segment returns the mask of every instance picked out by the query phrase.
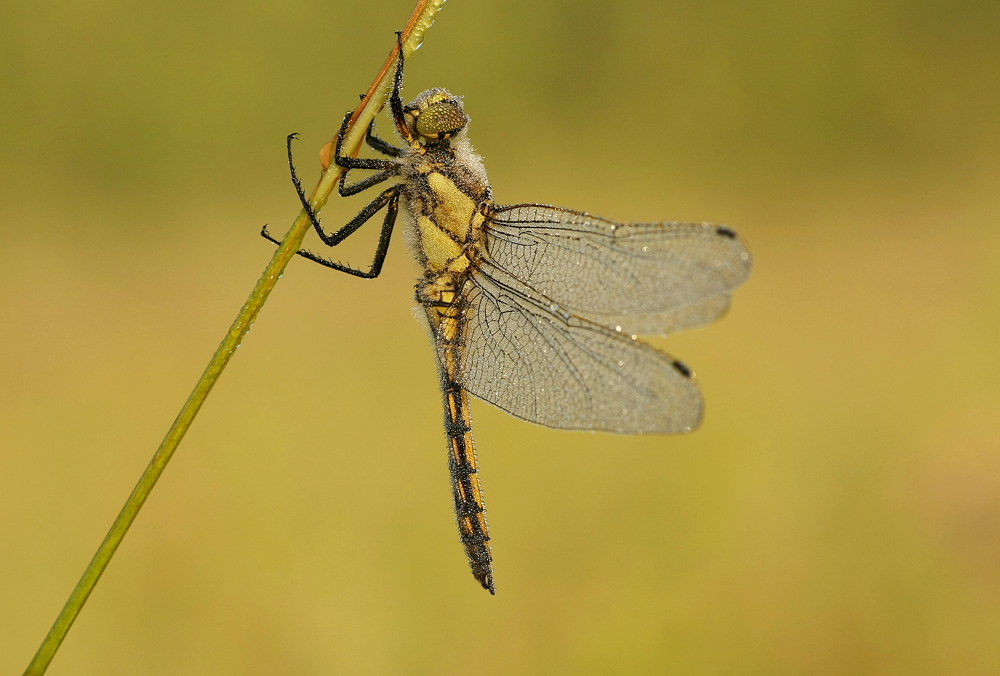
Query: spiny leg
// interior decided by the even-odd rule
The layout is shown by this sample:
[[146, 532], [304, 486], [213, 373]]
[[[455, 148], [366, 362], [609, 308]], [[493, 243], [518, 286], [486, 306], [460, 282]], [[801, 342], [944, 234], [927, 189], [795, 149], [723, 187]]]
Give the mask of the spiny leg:
[[374, 119], [369, 125], [366, 135], [366, 143], [373, 149], [386, 155], [394, 157], [399, 157], [403, 153], [401, 149], [377, 137], [374, 132]]
[[[305, 194], [294, 167], [291, 145], [293, 139], [297, 138], [297, 134], [290, 134], [286, 140], [289, 165], [293, 184], [301, 203], [318, 235], [327, 246], [335, 246], [352, 234], [379, 209], [389, 201], [384, 199], [389, 192], [399, 190], [398, 185], [388, 189], [366, 207], [351, 221], [333, 234], [327, 235], [323, 229]], [[379, 180], [370, 182], [366, 187], [370, 187], [391, 177], [392, 173], [382, 172], [368, 179], [379, 178]], [[341, 174], [341, 187], [344, 188], [344, 174]], [[372, 210], [373, 205], [381, 201], [381, 205]], [[358, 183], [353, 186], [346, 186], [346, 189], [354, 188]], [[367, 216], [361, 218], [366, 212]], [[363, 183], [369, 179], [359, 182]]]
[[398, 52], [397, 67], [394, 76], [393, 90], [390, 99], [390, 107], [396, 127], [401, 137], [408, 143], [412, 143], [414, 139], [406, 125], [405, 120], [402, 101], [400, 95], [403, 79], [404, 62], [403, 47], [401, 37], [401, 32], [396, 32]]
[[[395, 146], [381, 139], [375, 135], [374, 128], [374, 118], [369, 124], [366, 134], [365, 140], [368, 145], [375, 150], [380, 153], [394, 157], [399, 157], [402, 153], [402, 149]], [[362, 102], [364, 101], [366, 94], [360, 94], [359, 96]]]
[[[358, 158], [342, 155], [342, 146], [347, 127], [352, 113], [348, 112], [338, 133], [334, 156], [335, 163], [344, 169], [339, 180], [338, 193], [343, 197], [354, 195], [382, 182], [398, 174], [400, 165], [396, 161], [389, 160]], [[353, 184], [346, 184], [347, 175], [351, 169], [382, 169], [379, 172]], [[369, 126], [366, 139], [371, 135], [371, 124]], [[398, 150], [391, 146], [385, 144], [389, 149]], [[375, 140], [381, 143], [379, 139]], [[294, 175], [294, 166], [292, 170]]]
[[[360, 270], [319, 256], [307, 250], [300, 250], [295, 253], [303, 257], [332, 269], [368, 279], [373, 279], [379, 275], [386, 257], [392, 232], [397, 218], [400, 188], [395, 185], [385, 191], [335, 234], [339, 234], [348, 231], [344, 237], [354, 232], [382, 208], [388, 206], [371, 268], [367, 271]], [[270, 235], [265, 224], [260, 235], [272, 243], [281, 244]]]
[[364, 191], [397, 175], [398, 173], [394, 167], [365, 178], [352, 184], [346, 185], [347, 169], [341, 174], [338, 185], [338, 194], [342, 197], [352, 196]]
[[[337, 165], [346, 169], [379, 169], [383, 170], [397, 167], [397, 163], [391, 160], [387, 160], [374, 158], [356, 158], [342, 154], [342, 144], [353, 112], [348, 111], [345, 116], [337, 136], [337, 141], [335, 148], [334, 160]], [[366, 135], [366, 139], [371, 132], [370, 125]]]
[[286, 148], [291, 177], [294, 187], [302, 205], [308, 216], [312, 225], [325, 241], [325, 234], [313, 209], [310, 202], [306, 197], [300, 180], [295, 170], [292, 149], [292, 141], [298, 137], [298, 133], [291, 133], [286, 138]]

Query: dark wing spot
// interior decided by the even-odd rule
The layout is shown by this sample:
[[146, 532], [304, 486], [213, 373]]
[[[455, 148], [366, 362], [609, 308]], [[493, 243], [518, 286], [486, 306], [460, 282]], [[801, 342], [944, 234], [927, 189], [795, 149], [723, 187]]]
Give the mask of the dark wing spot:
[[689, 367], [682, 362], [678, 360], [674, 360], [672, 364], [677, 371], [687, 378], [691, 377], [692, 373]]
[[733, 239], [737, 238], [737, 233], [733, 230], [725, 226], [718, 226], [717, 229], [717, 234], [726, 237]]

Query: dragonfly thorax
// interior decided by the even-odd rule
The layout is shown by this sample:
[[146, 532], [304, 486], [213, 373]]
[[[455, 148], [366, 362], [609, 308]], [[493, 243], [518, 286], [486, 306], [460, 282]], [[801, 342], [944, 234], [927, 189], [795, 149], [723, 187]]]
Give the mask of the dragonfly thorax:
[[455, 279], [467, 275], [481, 256], [482, 229], [492, 204], [492, 195], [481, 159], [473, 150], [465, 132], [469, 118], [463, 111], [461, 101], [443, 89], [431, 89], [422, 93], [403, 109], [405, 125], [412, 135], [412, 150], [402, 156], [399, 171], [403, 181], [401, 190], [403, 202], [413, 219], [417, 258], [424, 268], [427, 280], [442, 275]]

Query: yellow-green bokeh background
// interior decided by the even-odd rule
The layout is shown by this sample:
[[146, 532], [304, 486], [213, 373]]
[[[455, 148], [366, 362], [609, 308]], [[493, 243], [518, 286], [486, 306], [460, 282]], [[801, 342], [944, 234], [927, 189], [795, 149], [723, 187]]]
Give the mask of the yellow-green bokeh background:
[[[294, 260], [187, 437], [53, 663], [50, 674], [996, 674], [1000, 670], [1000, 7], [995, 1], [641, 2], [452, 0], [407, 68], [407, 95], [434, 85], [462, 93], [499, 202], [547, 201], [627, 220], [710, 220], [735, 226], [756, 253], [755, 272], [723, 322], [657, 343], [696, 368], [708, 404], [705, 424], [689, 438], [635, 438], [546, 431], [476, 402], [473, 411], [496, 558], [497, 597], [488, 597], [469, 575], [452, 520], [434, 356], [411, 310], [415, 267], [397, 238], [381, 279], [368, 283]], [[145, 3], [13, 0], [0, 6], [0, 671], [22, 671], [272, 253], [256, 233], [265, 221], [282, 233], [298, 211], [283, 156], [285, 133], [301, 132], [299, 168], [312, 185], [317, 151], [370, 82], [412, 6], [410, 0]], [[374, 230], [346, 246], [341, 258], [364, 264], [374, 243]], [[360, 208], [354, 199], [323, 212], [331, 225]]]

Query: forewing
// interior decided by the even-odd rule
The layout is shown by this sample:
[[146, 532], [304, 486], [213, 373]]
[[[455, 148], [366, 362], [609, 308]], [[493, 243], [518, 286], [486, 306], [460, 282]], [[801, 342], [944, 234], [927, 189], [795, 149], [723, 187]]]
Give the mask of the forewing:
[[727, 310], [730, 293], [748, 278], [753, 259], [738, 236], [728, 227], [699, 223], [619, 223], [585, 213], [544, 205], [529, 204], [495, 207], [486, 232], [486, 249], [491, 262], [530, 288], [536, 290], [567, 309], [602, 322], [617, 323], [633, 333], [664, 333], [711, 322]]
[[550, 427], [583, 430], [600, 430], [619, 433], [686, 433], [700, 424], [703, 400], [686, 367], [672, 358], [626, 335], [567, 312], [487, 263], [473, 276], [474, 284], [466, 291], [465, 348], [462, 352], [462, 386], [472, 394], [520, 418]]

